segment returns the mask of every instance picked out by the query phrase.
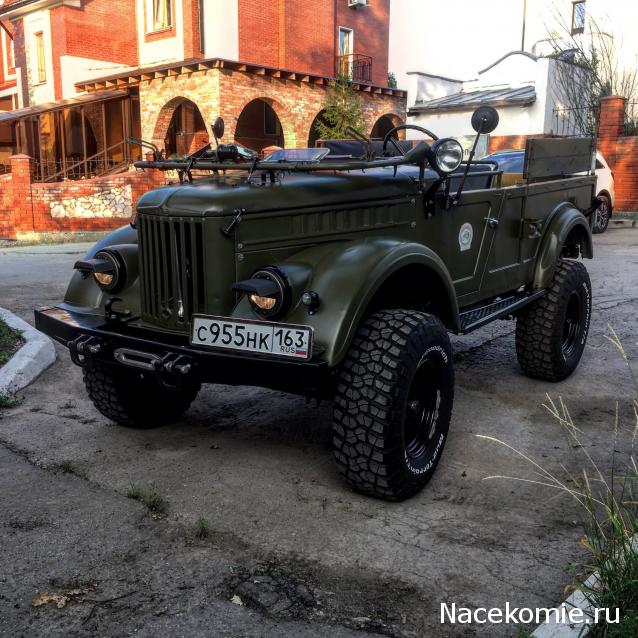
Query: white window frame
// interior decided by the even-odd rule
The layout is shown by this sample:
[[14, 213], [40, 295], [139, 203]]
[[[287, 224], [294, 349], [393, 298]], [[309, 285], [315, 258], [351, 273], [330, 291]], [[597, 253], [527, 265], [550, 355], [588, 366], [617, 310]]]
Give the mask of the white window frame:
[[[32, 85], [45, 85], [49, 78], [49, 71], [47, 62], [47, 43], [46, 32], [44, 28], [34, 30], [32, 37], [33, 39], [33, 78]], [[40, 80], [40, 61], [38, 53], [38, 36], [41, 36], [42, 46], [42, 66], [44, 73], [44, 80]]]
[[[584, 33], [586, 23], [587, 15], [587, 5], [586, 0], [574, 0], [572, 3], [572, 15], [571, 34], [576, 35]], [[583, 14], [582, 19], [583, 19], [582, 26], [576, 26], [577, 9], [577, 5], [582, 6], [583, 10]]]
[[[339, 26], [338, 29], [338, 43], [339, 57], [346, 55], [352, 55], [354, 52], [354, 29], [349, 27]], [[347, 53], [341, 53], [341, 32], [349, 32], [349, 39], [350, 51]]]
[[146, 34], [160, 33], [172, 29], [175, 24], [175, 8], [172, 0], [166, 0], [170, 14], [170, 19], [167, 26], [158, 27], [155, 23], [154, 0], [145, 0]]

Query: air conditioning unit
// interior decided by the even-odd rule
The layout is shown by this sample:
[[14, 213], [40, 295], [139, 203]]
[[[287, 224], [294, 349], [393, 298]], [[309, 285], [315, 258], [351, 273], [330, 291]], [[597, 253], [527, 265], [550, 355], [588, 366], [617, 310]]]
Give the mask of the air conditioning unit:
[[348, 6], [351, 7], [356, 8], [365, 6], [368, 4], [368, 0], [348, 0]]

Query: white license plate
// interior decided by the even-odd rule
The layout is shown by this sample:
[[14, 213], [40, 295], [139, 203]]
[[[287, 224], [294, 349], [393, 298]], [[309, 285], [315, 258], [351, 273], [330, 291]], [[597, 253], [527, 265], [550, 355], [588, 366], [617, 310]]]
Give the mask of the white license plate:
[[245, 352], [273, 355], [296, 359], [307, 359], [311, 356], [312, 328], [306, 326], [244, 320], [237, 320], [221, 317], [193, 315], [192, 322], [191, 345], [202, 346]]

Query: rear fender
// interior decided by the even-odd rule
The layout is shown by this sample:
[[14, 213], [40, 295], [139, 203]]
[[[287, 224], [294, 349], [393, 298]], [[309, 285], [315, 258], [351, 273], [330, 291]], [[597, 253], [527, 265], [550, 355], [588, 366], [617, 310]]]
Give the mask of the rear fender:
[[593, 244], [590, 226], [588, 221], [581, 211], [569, 203], [565, 202], [558, 206], [552, 214], [546, 228], [537, 259], [533, 282], [535, 289], [543, 289], [549, 286], [553, 277], [557, 262], [563, 253], [563, 249], [574, 243], [580, 245], [580, 255], [585, 258], [593, 258]]
[[[293, 290], [292, 306], [286, 315], [279, 319], [283, 322], [310, 325], [314, 330], [314, 338], [317, 350], [330, 366], [335, 366], [342, 360], [361, 321], [364, 317], [376, 293], [392, 275], [407, 266], [421, 266], [439, 279], [447, 297], [448, 311], [453, 329], [458, 329], [458, 306], [451, 278], [440, 258], [431, 250], [419, 244], [389, 239], [376, 239], [316, 246], [300, 252], [281, 263], [275, 265], [287, 275]], [[319, 296], [319, 306], [316, 314], [309, 314], [308, 309], [299, 299], [305, 290], [315, 291]], [[232, 316], [256, 319], [246, 298], [242, 297]]]

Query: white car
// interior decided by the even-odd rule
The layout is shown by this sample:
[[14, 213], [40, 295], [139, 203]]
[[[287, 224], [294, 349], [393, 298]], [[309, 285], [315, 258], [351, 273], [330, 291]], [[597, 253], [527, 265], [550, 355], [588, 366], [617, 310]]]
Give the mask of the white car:
[[597, 197], [601, 200], [601, 204], [596, 211], [592, 223], [592, 233], [602, 233], [607, 229], [612, 213], [615, 199], [614, 180], [613, 172], [608, 165], [605, 159], [601, 153], [597, 150], [596, 157], [595, 171], [597, 178]]
[[[592, 227], [592, 233], [603, 233], [607, 228], [612, 214], [615, 197], [613, 173], [601, 153], [598, 150], [596, 154], [595, 171], [597, 178], [597, 197], [602, 201], [593, 216]], [[524, 168], [525, 150], [504, 150], [495, 152], [483, 158], [483, 160], [491, 160], [497, 162], [499, 169], [507, 175], [503, 183], [507, 185], [521, 180]]]

